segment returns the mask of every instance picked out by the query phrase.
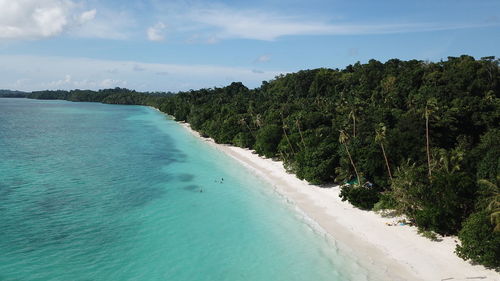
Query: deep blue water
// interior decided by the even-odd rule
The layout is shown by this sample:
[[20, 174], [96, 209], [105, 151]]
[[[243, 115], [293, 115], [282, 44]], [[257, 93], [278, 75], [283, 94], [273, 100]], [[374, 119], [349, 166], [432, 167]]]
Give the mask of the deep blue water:
[[209, 280], [364, 280], [368, 273], [353, 261], [343, 256], [334, 245], [306, 224], [303, 218], [269, 186], [230, 158], [192, 135], [178, 124], [159, 112], [147, 107], [16, 99], [0, 99], [0, 280]]

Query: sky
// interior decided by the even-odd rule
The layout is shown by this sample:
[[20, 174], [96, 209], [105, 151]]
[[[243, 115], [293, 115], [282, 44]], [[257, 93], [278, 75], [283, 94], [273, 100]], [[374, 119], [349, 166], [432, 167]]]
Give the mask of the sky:
[[471, 55], [478, 59], [484, 56], [500, 56], [500, 0], [377, 0], [344, 1], [336, 0], [255, 0], [251, 1], [231, 0], [210, 1], [196, 0], [0, 0], [0, 89], [11, 89], [27, 91], [50, 89], [96, 89], [122, 87], [143, 91], [180, 91], [204, 88], [222, 87], [238, 80], [252, 89], [280, 74], [321, 67], [344, 69], [347, 65], [374, 59], [384, 62], [392, 58], [436, 61], [445, 60], [448, 56]]

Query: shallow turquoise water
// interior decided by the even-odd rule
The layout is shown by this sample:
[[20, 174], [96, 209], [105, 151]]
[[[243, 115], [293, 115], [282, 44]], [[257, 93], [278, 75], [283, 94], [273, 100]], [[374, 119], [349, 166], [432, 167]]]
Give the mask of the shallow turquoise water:
[[352, 260], [339, 253], [334, 245], [309, 227], [297, 212], [268, 186], [232, 159], [192, 135], [178, 124], [157, 111], [146, 107], [15, 99], [0, 99], [0, 280], [282, 280], [363, 280], [369, 273]]

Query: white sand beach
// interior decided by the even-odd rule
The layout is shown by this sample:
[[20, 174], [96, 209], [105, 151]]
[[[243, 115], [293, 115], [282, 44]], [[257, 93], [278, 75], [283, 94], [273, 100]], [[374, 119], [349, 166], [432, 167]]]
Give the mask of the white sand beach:
[[[293, 175], [286, 172], [281, 162], [263, 158], [249, 150], [231, 146], [216, 144], [212, 139], [202, 138], [209, 143], [241, 163], [254, 173], [270, 183], [279, 193], [290, 201], [301, 211], [318, 225], [326, 233], [339, 244], [345, 247], [357, 255], [362, 262], [377, 270], [376, 275], [383, 275], [392, 280], [500, 280], [500, 274], [479, 265], [473, 265], [457, 257], [454, 252], [457, 239], [453, 237], [446, 237], [441, 241], [432, 241], [419, 235], [416, 227], [397, 224], [398, 218], [385, 218], [374, 212], [357, 209], [339, 198], [339, 186], [327, 188], [316, 186], [300, 180]], [[181, 124], [193, 134], [200, 135], [191, 129], [187, 123]]]

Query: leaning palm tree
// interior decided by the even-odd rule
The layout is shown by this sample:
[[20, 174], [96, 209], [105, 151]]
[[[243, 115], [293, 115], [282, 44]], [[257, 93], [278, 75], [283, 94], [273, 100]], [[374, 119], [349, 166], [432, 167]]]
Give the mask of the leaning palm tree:
[[349, 140], [349, 136], [344, 130], [340, 130], [339, 141], [340, 143], [344, 145], [352, 166], [353, 166], [358, 181], [358, 185], [360, 186], [362, 185], [361, 182], [359, 174], [353, 160], [348, 148], [347, 141]]
[[392, 175], [387, 156], [385, 150], [384, 144], [386, 141], [386, 128], [384, 124], [382, 123], [381, 122], [375, 130], [375, 141], [380, 144], [385, 161], [385, 162], [389, 177], [391, 181], [393, 180]]
[[299, 119], [297, 117], [295, 124], [298, 129], [301, 139], [302, 144], [304, 149], [306, 148], [306, 146], [303, 136], [301, 128]]

